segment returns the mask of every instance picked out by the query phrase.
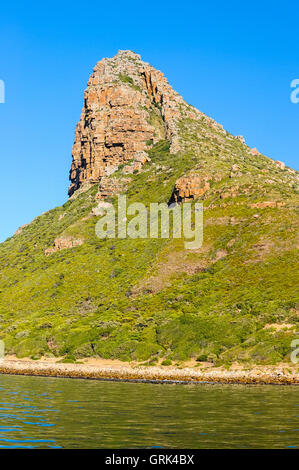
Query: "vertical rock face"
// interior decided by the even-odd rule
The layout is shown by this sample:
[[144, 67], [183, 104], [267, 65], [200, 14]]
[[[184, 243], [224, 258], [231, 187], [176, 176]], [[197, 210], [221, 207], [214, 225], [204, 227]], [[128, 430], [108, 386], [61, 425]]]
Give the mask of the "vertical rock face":
[[87, 85], [84, 95], [84, 104], [80, 120], [76, 127], [75, 138], [72, 155], [73, 159], [70, 174], [71, 184], [69, 190], [70, 196], [83, 185], [102, 181], [117, 170], [121, 164], [125, 166], [125, 172], [129, 173], [140, 169], [147, 158], [145, 151], [151, 144], [163, 139], [169, 139], [171, 143], [171, 152], [176, 153], [180, 148], [180, 141], [178, 136], [177, 125], [178, 119], [183, 116], [193, 118], [201, 113], [194, 108], [190, 109], [181, 96], [173, 90], [162, 73], [141, 60], [140, 56], [130, 51], [119, 51], [117, 55], [111, 59], [105, 58], [96, 65]]

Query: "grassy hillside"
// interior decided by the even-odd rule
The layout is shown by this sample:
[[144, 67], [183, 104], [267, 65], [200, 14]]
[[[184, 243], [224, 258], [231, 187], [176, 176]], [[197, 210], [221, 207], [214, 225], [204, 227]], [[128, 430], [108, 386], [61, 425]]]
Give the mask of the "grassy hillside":
[[[253, 156], [245, 145], [227, 133], [223, 134], [204, 119], [200, 121], [185, 120], [180, 123], [181, 134], [185, 141], [185, 151], [175, 155], [170, 155], [168, 142], [162, 141], [149, 150], [150, 160], [140, 174], [126, 175], [131, 181], [127, 192], [128, 202], [169, 202], [177, 178], [192, 172], [209, 176], [211, 188], [201, 199], [204, 204], [204, 245], [198, 250], [184, 250], [183, 240], [124, 239], [100, 240], [95, 236], [95, 227], [98, 217], [90, 215], [95, 205], [96, 185], [59, 207], [40, 216], [19, 233], [0, 245], [0, 338], [5, 340], [7, 352], [34, 358], [65, 355], [67, 360], [89, 356], [153, 362], [163, 359], [166, 363], [182, 361], [192, 358], [217, 364], [228, 364], [234, 361], [257, 363], [273, 363], [288, 359], [290, 344], [298, 331], [298, 256], [296, 236], [298, 232], [298, 191], [294, 174], [287, 169], [281, 169], [271, 160], [261, 155]], [[83, 240], [82, 245], [45, 255], [45, 250], [53, 245], [55, 238], [64, 236]], [[231, 170], [234, 163], [240, 167], [235, 175]], [[120, 169], [113, 177], [123, 178]], [[260, 204], [271, 201], [271, 205]]]

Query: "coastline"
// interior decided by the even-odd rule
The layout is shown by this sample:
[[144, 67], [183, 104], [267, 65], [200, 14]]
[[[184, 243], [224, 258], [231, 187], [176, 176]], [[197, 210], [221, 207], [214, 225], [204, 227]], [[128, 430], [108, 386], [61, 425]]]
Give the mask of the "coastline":
[[254, 366], [246, 369], [237, 364], [229, 369], [212, 367], [197, 367], [151, 366], [134, 365], [115, 360], [93, 359], [86, 359], [81, 363], [61, 363], [50, 359], [34, 360], [13, 358], [9, 357], [0, 362], [0, 374], [68, 378], [90, 379], [112, 381], [187, 384], [191, 383], [232, 384], [261, 384], [284, 385], [299, 385], [299, 375], [296, 367], [285, 364], [277, 366]]

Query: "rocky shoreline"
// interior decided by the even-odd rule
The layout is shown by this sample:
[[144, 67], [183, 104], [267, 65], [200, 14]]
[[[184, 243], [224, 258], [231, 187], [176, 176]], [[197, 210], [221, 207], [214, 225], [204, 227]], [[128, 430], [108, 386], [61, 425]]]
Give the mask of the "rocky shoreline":
[[187, 367], [183, 368], [153, 366], [111, 365], [78, 364], [60, 363], [41, 360], [42, 361], [18, 360], [5, 360], [0, 363], [0, 374], [69, 378], [92, 379], [115, 381], [186, 384], [191, 383], [246, 384], [258, 384], [291, 385], [299, 384], [299, 375], [295, 369], [268, 366], [251, 368], [246, 370], [241, 368], [232, 370], [217, 368], [206, 370], [202, 370], [198, 368]]

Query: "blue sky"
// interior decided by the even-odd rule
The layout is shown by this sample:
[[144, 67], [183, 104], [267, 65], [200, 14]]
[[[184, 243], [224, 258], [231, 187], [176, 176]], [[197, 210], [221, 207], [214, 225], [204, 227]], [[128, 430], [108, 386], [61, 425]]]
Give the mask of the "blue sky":
[[164, 72], [172, 86], [190, 103], [217, 120], [231, 133], [244, 135], [248, 144], [259, 149], [263, 153], [298, 169], [299, 151], [298, 146], [299, 104], [290, 103], [291, 81], [299, 77], [299, 50], [298, 46], [299, 6], [292, 2], [280, 2], [281, 6], [269, 1], [225, 2], [183, 1], [143, 2], [132, 0], [128, 2], [83, 2], [54, 0], [50, 2], [11, 2], [1, 6], [0, 27], [0, 79], [5, 81], [6, 103], [0, 104], [1, 210], [0, 242], [12, 234], [20, 225], [30, 222], [34, 217], [64, 202], [67, 198], [68, 179], [75, 124], [79, 119], [83, 102], [83, 91], [94, 66], [101, 58], [115, 55], [119, 49], [130, 49], [140, 54], [143, 59]]

